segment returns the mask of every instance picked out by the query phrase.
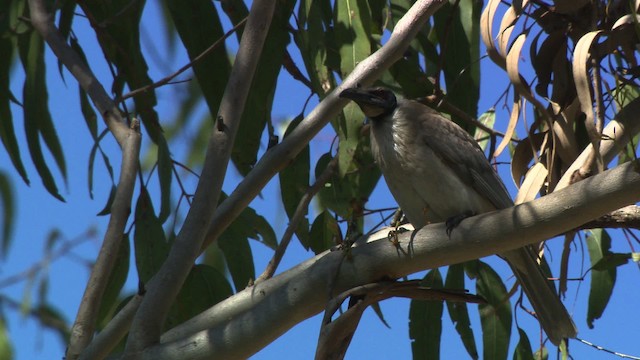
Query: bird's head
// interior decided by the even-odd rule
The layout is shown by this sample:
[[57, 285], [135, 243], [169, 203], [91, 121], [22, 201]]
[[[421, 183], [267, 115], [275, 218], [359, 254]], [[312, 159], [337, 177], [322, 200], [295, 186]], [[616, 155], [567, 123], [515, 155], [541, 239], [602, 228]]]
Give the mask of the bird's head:
[[369, 119], [374, 120], [381, 118], [392, 113], [395, 109], [397, 105], [397, 101], [396, 97], [392, 91], [383, 87], [376, 87], [374, 88], [349, 88], [342, 91], [339, 95], [339, 97], [349, 99], [355, 102]]

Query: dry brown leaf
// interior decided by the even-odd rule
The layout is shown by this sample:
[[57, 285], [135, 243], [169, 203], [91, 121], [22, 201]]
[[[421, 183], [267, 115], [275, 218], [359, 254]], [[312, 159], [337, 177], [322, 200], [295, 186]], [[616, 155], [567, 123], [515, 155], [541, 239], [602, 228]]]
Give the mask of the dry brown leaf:
[[535, 199], [537, 195], [540, 191], [544, 185], [548, 174], [548, 171], [542, 162], [538, 162], [528, 171], [515, 199], [515, 204], [519, 204], [527, 202]]

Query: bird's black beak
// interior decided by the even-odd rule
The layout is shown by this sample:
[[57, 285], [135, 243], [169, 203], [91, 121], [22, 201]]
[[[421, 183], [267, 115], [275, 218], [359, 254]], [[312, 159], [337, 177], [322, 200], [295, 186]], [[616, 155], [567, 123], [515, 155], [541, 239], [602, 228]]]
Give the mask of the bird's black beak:
[[383, 88], [349, 88], [342, 91], [339, 95], [339, 97], [349, 99], [355, 102], [361, 109], [366, 116], [372, 119], [389, 114], [396, 108], [396, 99], [394, 94], [390, 90]]

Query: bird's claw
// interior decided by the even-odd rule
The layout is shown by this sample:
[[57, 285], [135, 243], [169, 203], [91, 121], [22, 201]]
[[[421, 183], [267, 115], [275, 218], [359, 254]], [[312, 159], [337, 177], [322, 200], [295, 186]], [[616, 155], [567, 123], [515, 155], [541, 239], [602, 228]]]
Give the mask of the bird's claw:
[[446, 233], [449, 238], [454, 228], [458, 226], [463, 220], [476, 214], [472, 211], [468, 211], [461, 214], [452, 217], [446, 220], [445, 224], [446, 226]]

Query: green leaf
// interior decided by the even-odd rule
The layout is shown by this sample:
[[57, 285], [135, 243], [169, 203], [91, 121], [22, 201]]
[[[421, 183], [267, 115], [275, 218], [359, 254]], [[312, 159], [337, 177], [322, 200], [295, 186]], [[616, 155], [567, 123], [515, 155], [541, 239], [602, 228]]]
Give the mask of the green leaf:
[[[68, 39], [71, 32], [72, 24], [77, 4], [75, 0], [64, 0], [60, 9], [60, 14], [58, 20], [58, 29], [63, 38], [66, 40]], [[64, 80], [63, 65], [62, 61], [58, 58], [58, 70], [62, 79]]]
[[[443, 51], [444, 61], [441, 61], [446, 86], [447, 100], [458, 108], [470, 115], [475, 117], [477, 113], [477, 105], [479, 97], [480, 69], [480, 63], [479, 28], [482, 3], [471, 0], [462, 0], [457, 2], [458, 6], [447, 3], [437, 11], [434, 17], [435, 32], [437, 36], [440, 47]], [[470, 126], [453, 117], [455, 121], [464, 128], [470, 131]]]
[[6, 259], [12, 240], [13, 232], [15, 224], [14, 219], [16, 210], [15, 205], [13, 187], [12, 189], [10, 178], [5, 172], [0, 171], [0, 213], [2, 217], [0, 220], [0, 256], [3, 260]]
[[136, 266], [140, 280], [145, 283], [158, 271], [165, 260], [170, 250], [170, 245], [167, 241], [161, 222], [155, 214], [152, 202], [145, 188], [142, 188], [136, 204], [135, 213], [134, 245], [135, 249]]
[[[131, 2], [127, 0], [114, 0], [105, 2], [83, 2], [79, 3], [84, 12], [92, 14], [92, 23], [101, 24], [99, 41], [104, 54], [108, 61], [117, 67], [117, 76], [114, 81], [111, 89], [117, 96], [121, 95], [126, 83], [131, 90], [142, 88], [153, 83], [148, 73], [148, 68], [140, 42], [140, 19], [145, 5], [144, 1]], [[155, 107], [157, 103], [156, 92], [154, 88], [147, 91], [140, 92], [133, 97], [135, 108], [151, 140], [157, 144], [160, 138], [164, 136]]]
[[[409, 316], [409, 334], [412, 341], [412, 347], [413, 359], [439, 359], [440, 351], [442, 328], [442, 317], [444, 306], [441, 301], [429, 301], [411, 300]], [[438, 269], [433, 269], [426, 274], [421, 285], [434, 289], [443, 289], [443, 284], [441, 275]]]
[[330, 51], [330, 39], [331, 31], [326, 31], [329, 25], [330, 21], [332, 15], [329, 2], [321, 2], [310, 0], [306, 0], [301, 2], [298, 13], [298, 28], [306, 30], [296, 32], [294, 38], [298, 46], [313, 88], [313, 91], [319, 95], [321, 99], [332, 89], [336, 86], [335, 77], [327, 65], [328, 52]]
[[[98, 137], [98, 133], [97, 116], [94, 110], [87, 94], [79, 84], [78, 86], [81, 111], [85, 120], [85, 122], [94, 141], [97, 141]], [[70, 39], [70, 45], [73, 50], [77, 53], [85, 64], [89, 67], [86, 57], [83, 50], [79, 44], [76, 37], [72, 36]]]
[[27, 142], [31, 157], [45, 187], [49, 193], [59, 200], [65, 202], [60, 194], [43, 154], [40, 141], [41, 137], [49, 149], [62, 175], [66, 180], [66, 167], [62, 151], [48, 108], [48, 95], [46, 85], [46, 81], [44, 57], [44, 42], [38, 33], [34, 31], [18, 37], [18, 41], [20, 56], [26, 74], [23, 90], [24, 108], [24, 123]]
[[[486, 148], [489, 143], [490, 138], [491, 138], [489, 134], [480, 128], [476, 128], [475, 131], [474, 138], [478, 143], [480, 147], [484, 150], [486, 150]], [[496, 117], [494, 109], [491, 109], [481, 115], [478, 119], [478, 121], [489, 128], [493, 128], [495, 123], [495, 117]]]
[[101, 300], [98, 315], [98, 324], [100, 324], [100, 328], [104, 328], [112, 317], [113, 313], [118, 305], [117, 301], [128, 276], [130, 259], [130, 245], [128, 237], [129, 236], [123, 235], [116, 257], [115, 264], [109, 276], [106, 287]]
[[318, 215], [311, 226], [310, 237], [310, 241], [307, 245], [303, 243], [306, 249], [311, 248], [314, 253], [318, 254], [337, 244], [337, 240], [341, 240], [342, 236], [340, 228], [336, 220], [329, 212], [325, 210]]
[[[199, 55], [224, 35], [223, 29], [216, 9], [212, 1], [202, 0], [197, 0], [185, 2], [180, 0], [171, 0], [166, 3], [181, 40], [191, 60]], [[196, 63], [193, 68], [194, 73], [211, 114], [217, 114], [231, 70], [231, 66], [225, 45], [222, 43], [207, 56]]]
[[[277, 246], [277, 242], [274, 231], [264, 217], [257, 214], [253, 208], [246, 207], [234, 222], [223, 232], [218, 241], [218, 245], [224, 254], [227, 266], [232, 277], [236, 288], [238, 291], [245, 288], [250, 282], [255, 279], [255, 272], [252, 253], [249, 244], [248, 239], [255, 239], [274, 250]], [[220, 195], [220, 202], [224, 201], [226, 197], [225, 193]]]
[[[451, 320], [455, 325], [455, 328], [459, 335], [464, 345], [466, 350], [472, 359], [478, 359], [479, 357], [472, 328], [470, 322], [467, 304], [463, 302], [457, 302], [447, 301], [446, 304]], [[447, 289], [464, 289], [464, 264], [456, 264], [448, 267], [448, 269], [444, 287]]]
[[159, 219], [163, 224], [171, 213], [171, 189], [173, 165], [171, 155], [166, 140], [162, 137], [158, 138], [157, 167], [159, 181], [160, 185], [161, 201]]
[[346, 0], [336, 2], [335, 7], [335, 36], [339, 50], [341, 62], [340, 67], [341, 75], [343, 79], [352, 72], [356, 65], [371, 54], [371, 44], [369, 38], [369, 34], [371, 27], [371, 14], [367, 1], [361, 0]]
[[13, 120], [10, 105], [10, 100], [13, 96], [10, 89], [10, 81], [11, 67], [13, 60], [14, 46], [12, 40], [6, 37], [0, 37], [0, 53], [4, 55], [0, 57], [0, 120], [0, 139], [14, 167], [25, 183], [29, 185], [29, 180], [21, 158], [20, 151], [17, 141], [13, 124]]
[[514, 360], [534, 360], [534, 359], [530, 342], [527, 336], [525, 331], [518, 327], [519, 341], [516, 347], [513, 357]]
[[586, 240], [592, 266], [591, 273], [591, 280], [588, 304], [587, 317], [587, 323], [590, 329], [594, 327], [593, 321], [601, 317], [610, 299], [616, 279], [617, 271], [615, 265], [601, 270], [592, 268], [599, 264], [603, 259], [612, 255], [610, 251], [611, 239], [607, 232], [603, 229], [588, 230]]
[[[115, 187], [113, 169], [110, 163], [109, 159], [100, 147], [100, 142], [104, 137], [106, 135], [110, 133], [106, 128], [95, 140], [89, 155], [88, 172], [88, 186], [90, 198], [93, 199], [93, 181], [95, 157], [98, 150], [99, 150], [109, 175], [113, 187]], [[109, 212], [110, 206], [109, 209], [105, 208], [106, 212], [105, 214]]]
[[233, 280], [236, 291], [240, 291], [247, 287], [255, 278], [255, 269], [252, 252], [249, 243], [247, 235], [241, 223], [235, 222], [219, 237], [218, 245], [224, 254], [227, 266]]
[[12, 360], [14, 357], [14, 350], [10, 339], [9, 332], [6, 325], [7, 325], [5, 321], [4, 316], [0, 316], [0, 360]]
[[510, 303], [506, 288], [499, 276], [490, 266], [483, 262], [478, 260], [477, 265], [478, 276], [476, 280], [476, 292], [487, 300], [487, 304], [480, 304], [479, 309], [483, 334], [483, 359], [494, 359], [498, 360], [507, 358], [511, 332], [512, 318]]
[[[310, 147], [307, 145], [286, 168], [279, 173], [280, 189], [283, 204], [288, 217], [291, 220], [295, 213], [299, 203], [309, 188], [310, 158]], [[309, 221], [307, 217], [308, 211], [308, 207], [305, 211], [305, 215], [298, 225], [295, 232], [300, 242], [308, 249], [309, 243]], [[303, 116], [299, 115], [289, 124], [285, 132], [284, 137], [286, 139], [297, 125], [303, 120]]]
[[233, 294], [231, 287], [223, 274], [219, 272], [214, 268], [206, 265], [198, 264], [192, 268], [179, 293], [168, 315], [165, 328], [168, 329], [184, 322], [230, 296]]
[[277, 82], [286, 48], [290, 41], [289, 28], [289, 19], [296, 1], [290, 0], [282, 0], [277, 6], [269, 29], [257, 67], [248, 95], [240, 126], [234, 142], [231, 158], [236, 167], [242, 175], [246, 175], [251, 169], [256, 161], [262, 135], [266, 123], [271, 121], [272, 106]]

